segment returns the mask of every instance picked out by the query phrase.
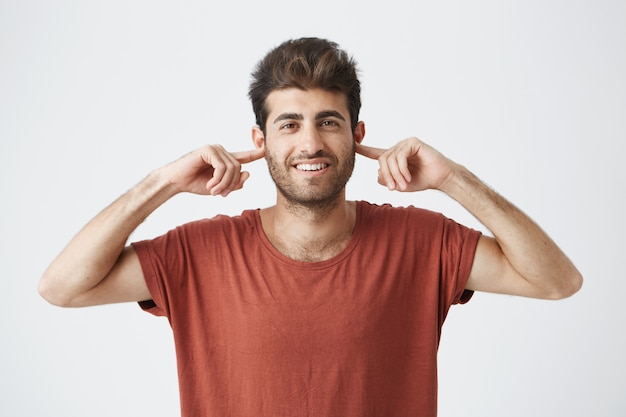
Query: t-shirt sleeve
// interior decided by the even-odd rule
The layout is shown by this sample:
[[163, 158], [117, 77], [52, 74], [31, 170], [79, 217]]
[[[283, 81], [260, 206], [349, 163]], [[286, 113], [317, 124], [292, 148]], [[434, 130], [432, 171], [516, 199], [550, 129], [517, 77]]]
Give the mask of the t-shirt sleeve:
[[473, 291], [465, 289], [467, 284], [473, 263], [478, 241], [482, 232], [461, 225], [450, 219], [444, 220], [444, 234], [442, 244], [442, 264], [441, 266], [443, 275], [448, 277], [448, 281], [443, 283], [443, 291], [442, 296], [446, 297], [444, 305], [461, 304], [467, 303], [473, 295]]
[[159, 273], [155, 266], [149, 240], [131, 243], [136, 252], [144, 275], [145, 281], [152, 298], [149, 300], [140, 301], [139, 306], [144, 310], [158, 316], [168, 316], [167, 310], [161, 307], [165, 305], [165, 298], [163, 294], [162, 282], [158, 277]]
[[202, 219], [183, 224], [154, 239], [133, 242], [132, 245], [137, 254], [151, 298], [138, 304], [146, 311], [158, 316], [166, 316], [171, 321], [173, 316], [181, 312], [178, 307], [185, 309], [190, 298], [198, 295], [198, 285], [209, 285], [203, 278], [215, 276], [212, 272], [217, 265], [221, 265], [223, 257], [231, 253], [229, 243], [238, 238], [242, 230], [248, 230], [253, 211], [249, 211], [247, 217], [239, 216], [235, 218], [220, 215], [210, 219]]
[[187, 243], [189, 228], [185, 226], [174, 229], [161, 236], [151, 240], [145, 240], [132, 243], [139, 259], [146, 283], [152, 299], [140, 302], [140, 307], [146, 311], [158, 316], [165, 316], [170, 317], [170, 292], [174, 291], [184, 278], [189, 267], [189, 261], [190, 255]]

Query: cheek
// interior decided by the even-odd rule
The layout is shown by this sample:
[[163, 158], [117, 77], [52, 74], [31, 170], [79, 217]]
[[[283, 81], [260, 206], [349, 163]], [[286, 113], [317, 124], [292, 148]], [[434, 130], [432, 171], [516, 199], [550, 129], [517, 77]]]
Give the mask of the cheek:
[[277, 155], [275, 150], [269, 149], [266, 146], [265, 153], [265, 158], [267, 163], [270, 170], [270, 171], [274, 171], [280, 166], [284, 164], [278, 163], [282, 159]]
[[265, 157], [268, 161], [271, 160], [275, 160], [276, 158], [276, 150], [272, 147], [268, 147], [267, 143], [266, 141], [265, 148]]
[[341, 148], [337, 150], [345, 155], [347, 154], [351, 154], [355, 153], [356, 149], [355, 141], [352, 140], [348, 141], [342, 142]]
[[275, 161], [283, 160], [287, 158], [292, 150], [286, 147], [279, 139], [274, 138], [271, 140], [266, 138], [265, 145], [265, 149], [266, 159], [270, 158]]

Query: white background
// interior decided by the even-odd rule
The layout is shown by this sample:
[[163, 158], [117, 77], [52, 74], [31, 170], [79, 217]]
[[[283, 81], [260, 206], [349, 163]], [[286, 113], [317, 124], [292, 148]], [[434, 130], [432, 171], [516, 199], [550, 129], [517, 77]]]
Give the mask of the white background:
[[[0, 196], [0, 414], [4, 416], [174, 416], [179, 414], [174, 351], [168, 321], [143, 313], [135, 304], [69, 310], [52, 307], [39, 297], [35, 288], [43, 270], [82, 225], [151, 170], [203, 144], [220, 143], [230, 150], [251, 149], [250, 129], [254, 121], [246, 90], [253, 65], [271, 48], [290, 37], [317, 36], [333, 39], [355, 56], [362, 70], [363, 106], [361, 117], [368, 129], [364, 143], [384, 148], [415, 134], [468, 168], [531, 215], [562, 247], [586, 277], [583, 290], [570, 299], [553, 302], [477, 293], [471, 303], [451, 309], [440, 346], [440, 416], [626, 416], [625, 314], [621, 304], [625, 290], [624, 251], [625, 222], [623, 149], [626, 136], [626, 3], [619, 1], [398, 1], [232, 2], [146, 0], [76, 1], [1, 0], [0, 5]], [[188, 220], [274, 204], [274, 188], [263, 160], [249, 165], [252, 176], [246, 188], [225, 199], [180, 195], [155, 212], [130, 238], [150, 238]], [[376, 165], [358, 156], [355, 173], [348, 186], [348, 198], [428, 207], [482, 230], [482, 226], [445, 196], [432, 192], [413, 194], [390, 193], [376, 184]]]

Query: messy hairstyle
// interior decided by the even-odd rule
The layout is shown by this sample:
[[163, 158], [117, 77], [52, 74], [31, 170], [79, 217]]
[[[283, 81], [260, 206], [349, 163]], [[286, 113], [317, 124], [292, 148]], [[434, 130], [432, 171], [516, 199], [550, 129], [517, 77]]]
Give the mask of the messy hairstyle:
[[360, 83], [356, 63], [346, 52], [340, 49], [336, 43], [324, 39], [314, 38], [301, 38], [286, 41], [273, 49], [259, 62], [253, 72], [248, 95], [251, 100], [257, 124], [264, 133], [269, 111], [266, 104], [266, 100], [271, 91], [289, 88], [298, 88], [304, 90], [318, 88], [329, 91], [337, 91], [345, 94], [349, 112], [352, 131], [356, 128], [361, 105], [360, 90]]

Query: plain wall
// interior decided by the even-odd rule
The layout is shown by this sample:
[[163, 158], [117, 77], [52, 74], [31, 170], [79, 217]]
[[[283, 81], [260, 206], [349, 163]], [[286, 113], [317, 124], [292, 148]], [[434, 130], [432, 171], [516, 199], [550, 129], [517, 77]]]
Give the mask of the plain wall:
[[[620, 301], [626, 289], [623, 261], [625, 223], [623, 148], [626, 137], [626, 3], [619, 1], [385, 1], [248, 2], [92, 1], [7, 0], [0, 2], [0, 296], [0, 414], [4, 416], [171, 416], [179, 414], [174, 346], [167, 320], [144, 313], [133, 303], [74, 310], [51, 307], [35, 291], [39, 277], [58, 252], [87, 221], [152, 170], [206, 143], [221, 143], [230, 151], [252, 148], [250, 131], [254, 121], [247, 94], [250, 71], [267, 50], [290, 37], [317, 36], [333, 39], [355, 56], [361, 68], [366, 144], [386, 148], [409, 136], [417, 136], [468, 168], [534, 218], [562, 247], [586, 277], [583, 289], [570, 299], [554, 302], [478, 293], [468, 305], [453, 307], [444, 326], [439, 358], [440, 416], [626, 416], [625, 314]], [[156, 236], [185, 221], [274, 204], [275, 191], [263, 160], [248, 165], [252, 175], [246, 187], [226, 198], [179, 196], [162, 206], [131, 237], [131, 241]], [[416, 194], [391, 193], [376, 184], [376, 164], [358, 156], [355, 173], [348, 185], [348, 198], [430, 208], [484, 231], [480, 224], [448, 197], [432, 191]]]

